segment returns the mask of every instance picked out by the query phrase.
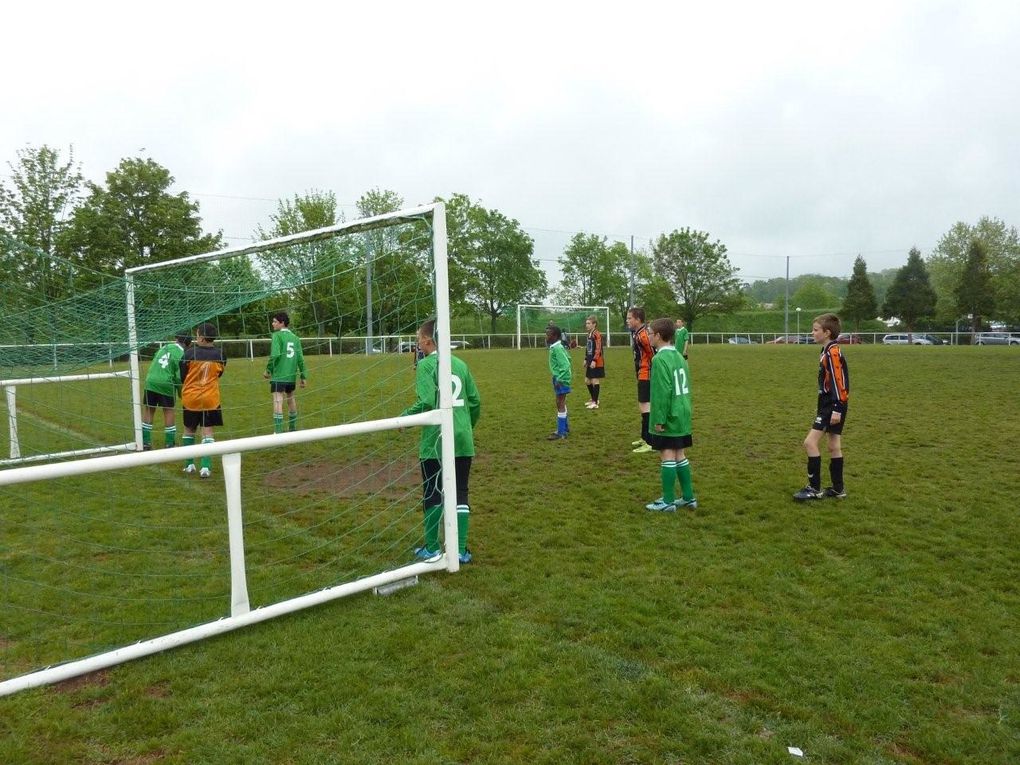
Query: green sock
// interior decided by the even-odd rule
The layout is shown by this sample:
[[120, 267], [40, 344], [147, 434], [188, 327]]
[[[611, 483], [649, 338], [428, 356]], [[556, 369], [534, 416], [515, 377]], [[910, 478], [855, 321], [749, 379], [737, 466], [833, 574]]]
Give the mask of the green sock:
[[152, 427], [151, 423], [146, 423], [142, 422], [142, 441], [143, 447], [151, 446], [152, 432]]
[[[181, 442], [182, 446], [187, 446], [194, 445], [196, 436], [193, 434], [186, 434], [182, 436]], [[185, 462], [185, 466], [191, 465], [195, 464], [193, 459], [187, 459]]]
[[684, 459], [677, 464], [676, 473], [681, 486], [683, 498], [687, 501], [694, 499], [694, 494], [691, 471], [688, 459]]
[[676, 468], [677, 463], [674, 461], [663, 461], [660, 465], [660, 474], [663, 493], [663, 503], [672, 504], [675, 500], [675, 496], [674, 487], [677, 475]]
[[[211, 456], [205, 456], [201, 458], [201, 468], [206, 469], [211, 469], [212, 460]], [[214, 439], [211, 437], [204, 437], [202, 441], [203, 445], [208, 444], [214, 443]]]
[[443, 505], [438, 505], [430, 508], [426, 508], [425, 513], [424, 529], [425, 547], [432, 552], [437, 552], [440, 550], [439, 541], [439, 529], [443, 514]]
[[463, 555], [466, 552], [469, 527], [470, 511], [468, 505], [457, 505], [458, 532], [458, 552]]
[[297, 412], [289, 413], [289, 421], [288, 423], [289, 427], [289, 431], [293, 432], [297, 430]]
[[274, 414], [273, 418], [274, 424], [274, 433], [283, 433], [283, 414]]
[[172, 426], [166, 427], [164, 432], [165, 438], [165, 447], [174, 447], [176, 442], [176, 425]]

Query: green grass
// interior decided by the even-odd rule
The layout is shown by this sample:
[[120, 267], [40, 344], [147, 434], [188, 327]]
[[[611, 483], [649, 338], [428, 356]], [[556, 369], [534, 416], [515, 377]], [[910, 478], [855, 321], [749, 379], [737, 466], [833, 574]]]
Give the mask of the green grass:
[[[799, 746], [813, 763], [1003, 763], [1020, 761], [1020, 526], [1015, 509], [1020, 469], [1020, 421], [1016, 401], [1020, 354], [1007, 348], [849, 347], [853, 392], [845, 442], [848, 500], [800, 507], [789, 496], [804, 483], [803, 437], [814, 414], [815, 354], [800, 347], [698, 347], [691, 355], [696, 441], [689, 452], [700, 508], [673, 516], [649, 515], [642, 505], [659, 494], [656, 457], [628, 453], [639, 426], [629, 351], [610, 348], [600, 411], [585, 411], [583, 380], [570, 397], [572, 438], [560, 444], [543, 440], [556, 423], [544, 352], [465, 351], [484, 398], [472, 484], [472, 547], [477, 561], [457, 575], [436, 574], [389, 598], [358, 596], [56, 686], [0, 699], [0, 761], [15, 763], [319, 763], [324, 762], [789, 763], [786, 746]], [[210, 515], [208, 537], [181, 543], [185, 570], [215, 570], [222, 532]], [[10, 609], [0, 609], [0, 650], [5, 678], [22, 645]], [[0, 525], [0, 563], [9, 568], [26, 519]], [[259, 386], [257, 413], [236, 417], [237, 434], [263, 425], [268, 398]], [[91, 639], [70, 625], [48, 628], [71, 649]], [[126, 479], [109, 493], [123, 512], [138, 505]], [[406, 432], [354, 450], [393, 449], [416, 438]], [[59, 545], [59, 532], [41, 520], [31, 540]], [[314, 537], [306, 514], [274, 521]], [[303, 557], [273, 572], [302, 583]], [[46, 488], [23, 489], [26, 503], [45, 504]], [[194, 581], [195, 601], [223, 584]], [[326, 386], [302, 392], [310, 409]], [[5, 520], [30, 508], [0, 509]]]

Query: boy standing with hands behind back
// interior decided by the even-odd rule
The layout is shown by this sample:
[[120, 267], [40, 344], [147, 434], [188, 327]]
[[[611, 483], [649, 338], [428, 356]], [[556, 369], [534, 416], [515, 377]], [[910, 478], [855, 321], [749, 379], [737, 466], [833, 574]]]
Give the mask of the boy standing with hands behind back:
[[[663, 496], [645, 506], [649, 511], [672, 512], [679, 507], [697, 508], [697, 501], [694, 496], [690, 466], [685, 453], [686, 448], [692, 447], [691, 396], [688, 365], [673, 343], [675, 326], [671, 319], [661, 318], [654, 321], [649, 327], [651, 344], [657, 350], [651, 362], [649, 428], [654, 448], [660, 452], [660, 473]], [[679, 480], [682, 492], [680, 499], [675, 496], [675, 484]]]

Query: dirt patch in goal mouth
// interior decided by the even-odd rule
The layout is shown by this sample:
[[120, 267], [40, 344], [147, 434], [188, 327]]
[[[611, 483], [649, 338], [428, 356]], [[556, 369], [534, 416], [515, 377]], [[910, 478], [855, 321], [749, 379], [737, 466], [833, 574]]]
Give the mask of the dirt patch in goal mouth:
[[364, 459], [350, 463], [342, 463], [326, 460], [318, 460], [289, 466], [267, 473], [263, 482], [267, 489], [287, 491], [299, 496], [306, 496], [326, 494], [344, 497], [371, 495], [402, 495], [421, 482], [419, 462], [403, 459], [393, 462], [378, 460]]

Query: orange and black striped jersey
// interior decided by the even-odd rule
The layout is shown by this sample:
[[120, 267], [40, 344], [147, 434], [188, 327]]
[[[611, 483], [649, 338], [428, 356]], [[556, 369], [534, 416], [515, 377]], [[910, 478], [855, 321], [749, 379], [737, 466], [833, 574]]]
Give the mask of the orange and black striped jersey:
[[588, 334], [587, 338], [585, 354], [585, 366], [589, 368], [604, 368], [603, 345], [603, 339], [599, 330], [595, 329]]
[[632, 346], [634, 355], [635, 369], [638, 381], [646, 381], [650, 379], [650, 373], [651, 363], [654, 353], [651, 344], [647, 325], [643, 325], [637, 330], [632, 332]]
[[835, 341], [826, 344], [821, 354], [818, 376], [818, 388], [820, 403], [823, 398], [831, 404], [834, 411], [845, 412], [850, 388], [849, 370], [840, 347]]
[[221, 403], [219, 385], [219, 378], [223, 374], [227, 361], [220, 347], [193, 344], [186, 350], [180, 363], [181, 375], [183, 382], [181, 398], [184, 409], [195, 411], [208, 411], [218, 409]]

